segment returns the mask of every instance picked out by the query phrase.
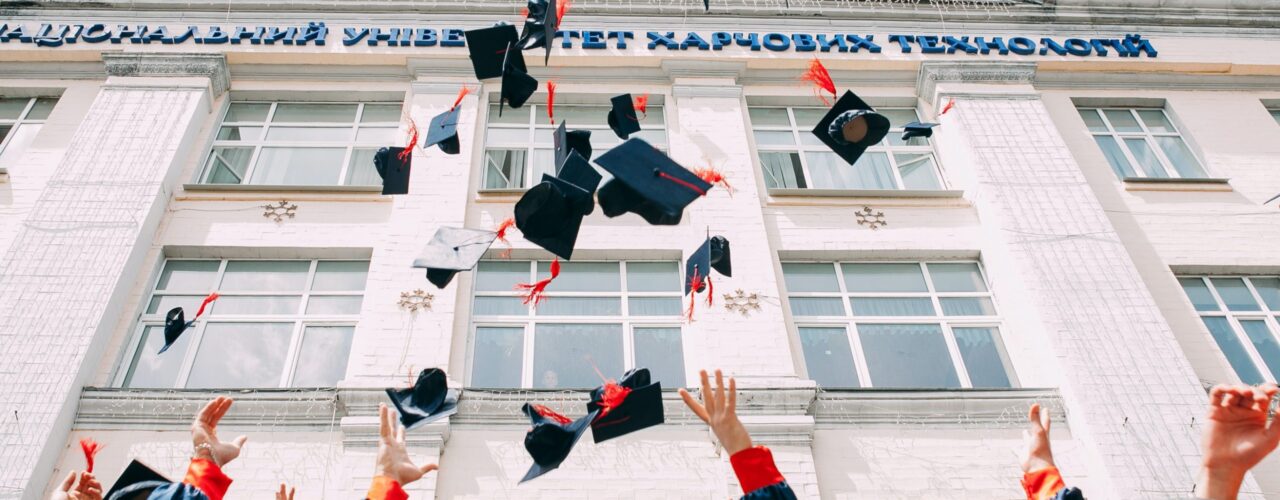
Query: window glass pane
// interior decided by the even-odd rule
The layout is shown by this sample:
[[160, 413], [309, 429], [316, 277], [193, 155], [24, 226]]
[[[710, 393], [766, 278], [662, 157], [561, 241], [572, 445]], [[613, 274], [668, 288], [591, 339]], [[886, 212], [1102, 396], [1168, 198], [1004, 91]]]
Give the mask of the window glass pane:
[[187, 388], [256, 388], [279, 387], [280, 381], [289, 347], [293, 323], [210, 323], [205, 326], [205, 332], [187, 383]]
[[936, 171], [932, 154], [901, 154], [895, 155], [895, 160], [898, 164], [899, 172], [904, 184], [903, 189], [924, 190], [936, 190], [941, 188]]
[[767, 187], [775, 189], [782, 188], [807, 188], [798, 153], [778, 152], [760, 152], [760, 160]]
[[345, 181], [345, 185], [358, 186], [380, 186], [382, 182], [381, 176], [377, 172], [374, 160], [376, 153], [376, 149], [353, 149], [348, 166], [347, 177]]
[[500, 113], [498, 104], [491, 104], [489, 108], [488, 119], [488, 124], [521, 124], [525, 125], [529, 124], [531, 106], [526, 107], [526, 109], [515, 109], [507, 108]]
[[311, 289], [317, 291], [364, 291], [369, 265], [369, 261], [319, 261], [316, 267], [316, 272]]
[[531, 165], [532, 171], [532, 178], [535, 184], [541, 181], [543, 174], [552, 175], [558, 174], [557, 165], [555, 165], [554, 149], [535, 149], [533, 152]]
[[229, 123], [232, 122], [265, 122], [270, 108], [270, 104], [264, 103], [232, 103], [229, 107], [223, 122]]
[[528, 315], [529, 308], [520, 297], [475, 297], [474, 302], [474, 310], [473, 314], [479, 316], [523, 316]]
[[1258, 384], [1264, 382], [1264, 380], [1234, 331], [1226, 317], [1201, 317], [1214, 339], [1241, 381], [1246, 384]]
[[205, 291], [212, 290], [215, 284], [220, 261], [203, 261], [171, 260], [166, 262], [155, 290], [178, 291]]
[[529, 130], [525, 128], [490, 128], [486, 130], [485, 141], [487, 145], [492, 146], [515, 145], [528, 145], [530, 140]]
[[783, 263], [784, 280], [789, 292], [840, 292], [835, 272], [835, 265], [827, 263]]
[[1078, 111], [1089, 131], [1097, 131], [1106, 132], [1107, 129], [1104, 123], [1097, 113], [1097, 109], [1079, 109]]
[[805, 156], [808, 166], [810, 176], [809, 180], [812, 187], [822, 189], [890, 189], [894, 187], [893, 175], [885, 153], [865, 153], [854, 166], [850, 166], [836, 154], [828, 152], [806, 152]]
[[936, 315], [931, 299], [927, 298], [850, 298], [851, 307], [855, 316], [931, 316]]
[[530, 264], [526, 261], [481, 261], [477, 267], [475, 287], [477, 291], [512, 291], [518, 283], [530, 283]]
[[164, 344], [163, 326], [150, 326], [145, 329], [138, 349], [135, 354], [128, 374], [124, 383], [124, 387], [141, 388], [173, 388], [194, 331], [188, 331], [177, 339], [173, 345], [162, 355], [157, 354]]
[[334, 387], [345, 375], [354, 330], [353, 326], [307, 326], [305, 330], [291, 386], [296, 387]]
[[252, 147], [214, 147], [209, 158], [206, 183], [215, 184], [240, 184], [244, 182], [244, 177], [254, 150]]
[[402, 104], [365, 104], [360, 121], [362, 123], [395, 122], [399, 122], [402, 114]]
[[1266, 278], [1254, 277], [1249, 279], [1256, 291], [1266, 305], [1268, 309], [1275, 311], [1280, 310], [1280, 279], [1276, 278]]
[[665, 151], [665, 146], [667, 142], [667, 135], [665, 129], [645, 129], [629, 136], [642, 139], [660, 149]]
[[1126, 157], [1113, 137], [1109, 136], [1095, 136], [1094, 138], [1115, 173], [1121, 178], [1138, 177], [1134, 169]]
[[34, 139], [41, 129], [43, 125], [32, 123], [25, 123], [16, 127], [13, 131], [9, 140], [8, 144], [5, 145], [3, 155], [0, 155], [0, 167], [4, 167], [9, 168], [17, 165], [21, 155]]
[[928, 269], [936, 292], [986, 292], [987, 288], [983, 280], [982, 275], [976, 263], [928, 263]]
[[989, 298], [981, 297], [971, 297], [949, 298], [940, 298], [940, 302], [945, 316], [991, 316], [996, 314], [994, 305]]
[[917, 388], [959, 388], [960, 384], [940, 327], [936, 325], [887, 324], [883, 325], [859, 324], [857, 326], [868, 368], [872, 385], [876, 387]]
[[255, 171], [250, 181], [253, 184], [284, 185], [337, 185], [346, 150], [342, 148], [290, 148], [266, 147], [261, 149]]
[[1008, 388], [1012, 386], [1007, 371], [1007, 363], [998, 334], [994, 328], [981, 327], [983, 328], [952, 328], [957, 344], [971, 381], [973, 388]]
[[812, 328], [800, 327], [798, 331], [804, 354], [805, 362], [809, 377], [823, 388], [860, 388], [860, 384], [845, 328]]
[[621, 299], [616, 297], [550, 297], [536, 307], [536, 315], [541, 316], [616, 316], [621, 314]]
[[1179, 278], [1178, 280], [1197, 311], [1215, 311], [1219, 310], [1218, 306], [1208, 288], [1200, 278]]
[[[0, 142], [3, 142], [8, 135], [9, 131], [13, 128], [13, 124], [0, 124]], [[4, 150], [0, 150], [1, 153]]]
[[470, 387], [491, 388], [517, 388], [521, 386], [521, 376], [523, 364], [523, 328], [515, 327], [478, 327], [476, 330]]
[[47, 119], [57, 102], [57, 98], [39, 98], [30, 110], [25, 118], [27, 120], [43, 120]]
[[850, 293], [865, 292], [927, 292], [927, 287], [920, 266], [914, 263], [892, 264], [857, 264], [845, 263], [840, 265], [844, 273], [845, 287]]
[[536, 324], [535, 328], [533, 374], [533, 388], [594, 388], [602, 383], [595, 370], [605, 374], [622, 374], [624, 365], [622, 354], [622, 327], [617, 324]]
[[223, 296], [210, 305], [220, 315], [292, 315], [298, 313], [301, 300], [300, 296]]
[[826, 113], [829, 110], [821, 108], [794, 108], [793, 111], [795, 117], [797, 129], [806, 132], [801, 135], [813, 136], [810, 132]]
[[1136, 111], [1149, 132], [1156, 133], [1177, 133], [1177, 131], [1162, 110], [1156, 109], [1141, 109]]
[[1280, 109], [1274, 109], [1269, 111], [1271, 115], [1277, 122], [1278, 123], [1280, 123]]
[[1123, 141], [1147, 177], [1158, 178], [1165, 178], [1169, 176], [1163, 168], [1146, 140], [1142, 138], [1128, 138]]
[[627, 290], [636, 292], [682, 291], [680, 271], [676, 262], [628, 262], [626, 266], [627, 270]]
[[1141, 128], [1136, 120], [1128, 109], [1113, 110], [1103, 110], [1113, 129], [1119, 132], [1141, 132]]
[[1235, 311], [1258, 311], [1260, 308], [1247, 288], [1243, 280], [1239, 278], [1211, 278], [1210, 281], [1218, 293], [1228, 310]]
[[[641, 126], [646, 128], [653, 127], [663, 127], [665, 123], [664, 107], [651, 104], [647, 106], [647, 114], [641, 114]], [[598, 116], [605, 116], [607, 121], [607, 114]]]
[[259, 139], [262, 131], [262, 127], [252, 126], [224, 126], [219, 129], [215, 140], [224, 141], [255, 141]]
[[205, 295], [157, 295], [151, 299], [146, 312], [148, 314], [165, 314], [170, 310], [176, 307], [183, 307], [185, 317], [188, 321], [192, 319]]
[[[618, 262], [561, 262], [561, 273], [548, 292], [570, 292], [601, 291], [616, 292], [620, 291], [620, 271]], [[550, 276], [550, 263], [546, 261], [539, 261], [538, 266], [538, 277]]]
[[19, 119], [29, 103], [29, 98], [0, 98], [0, 119], [13, 120]]
[[635, 328], [634, 333], [635, 368], [649, 368], [652, 382], [661, 382], [665, 388], [686, 387], [686, 382], [681, 339], [681, 330], [678, 326], [667, 328]]
[[769, 108], [749, 107], [748, 112], [753, 127], [769, 126], [774, 127], [790, 127], [790, 122], [786, 108]]
[[903, 125], [910, 122], [919, 120], [916, 110], [907, 108], [878, 108], [875, 112], [889, 118], [892, 128], [896, 130], [901, 130]]
[[357, 130], [355, 142], [362, 144], [392, 144], [401, 142], [397, 138], [401, 136], [399, 129], [396, 127], [362, 127]]
[[1240, 323], [1246, 334], [1265, 364], [1269, 367], [1273, 378], [1280, 379], [1280, 345], [1263, 320], [1241, 320]]
[[793, 316], [842, 316], [846, 315], [841, 299], [837, 298], [813, 298], [791, 297], [789, 301]]
[[350, 141], [352, 136], [352, 129], [348, 127], [296, 127], [274, 126], [269, 129], [266, 139], [270, 141], [291, 142], [343, 142]]
[[680, 298], [674, 297], [630, 297], [628, 301], [629, 314], [635, 316], [665, 316], [680, 315], [682, 311], [682, 303]]
[[[570, 130], [586, 126], [605, 126], [611, 107], [606, 106], [556, 105], [555, 112], [557, 125], [562, 121], [568, 122]], [[537, 120], [538, 124], [550, 127], [544, 103], [538, 105]], [[649, 110], [651, 117], [654, 109], [650, 107]]]
[[356, 104], [326, 104], [304, 103], [281, 103], [277, 105], [275, 113], [272, 119], [273, 123], [288, 122], [319, 123], [354, 123], [357, 108]]
[[356, 315], [361, 312], [362, 296], [311, 296], [308, 301], [306, 309], [306, 314], [313, 315]]
[[484, 189], [511, 189], [523, 186], [526, 150], [496, 150], [490, 149], [485, 151], [486, 158], [485, 160]]
[[1180, 176], [1184, 178], [1204, 178], [1208, 176], [1198, 161], [1186, 145], [1181, 137], [1162, 136], [1154, 138]]
[[764, 131], [756, 130], [754, 134], [757, 145], [762, 146], [787, 146], [795, 144], [795, 135], [790, 131]]
[[221, 286], [221, 290], [236, 291], [299, 291], [304, 289], [311, 263], [307, 261], [228, 261]]

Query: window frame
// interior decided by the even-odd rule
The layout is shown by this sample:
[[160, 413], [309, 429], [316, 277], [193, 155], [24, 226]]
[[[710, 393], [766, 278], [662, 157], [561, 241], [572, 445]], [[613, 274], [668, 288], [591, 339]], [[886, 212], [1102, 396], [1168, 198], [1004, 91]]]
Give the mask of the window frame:
[[[580, 315], [538, 315], [533, 305], [527, 306], [525, 316], [480, 315], [476, 314], [475, 301], [477, 297], [524, 297], [524, 291], [482, 291], [476, 289], [476, 280], [472, 280], [470, 317], [466, 350], [466, 362], [465, 387], [471, 388], [476, 366], [474, 359], [478, 331], [482, 328], [521, 328], [522, 342], [520, 387], [515, 388], [476, 387], [483, 389], [507, 389], [534, 390], [534, 363], [536, 327], [539, 323], [552, 324], [574, 324], [621, 325], [623, 371], [636, 368], [634, 336], [637, 328], [679, 328], [683, 370], [680, 387], [686, 386], [688, 377], [687, 356], [687, 344], [682, 315], [666, 316], [643, 316], [630, 314], [629, 297], [677, 297], [683, 310], [684, 298], [682, 287], [672, 291], [628, 291], [626, 263], [675, 263], [678, 271], [683, 271], [678, 261], [655, 259], [620, 259], [616, 260], [580, 260], [573, 263], [619, 263], [619, 291], [555, 291], [553, 286], [546, 291], [547, 299], [579, 297], [618, 297], [621, 303], [620, 316]], [[538, 264], [548, 261], [530, 258], [530, 273], [527, 283], [537, 282]], [[592, 388], [561, 387], [554, 390], [575, 390]], [[489, 259], [494, 262], [510, 262], [499, 260]]]
[[33, 119], [29, 118], [32, 111], [38, 102], [43, 99], [52, 101], [53, 106], [56, 107], [59, 98], [46, 96], [44, 97], [34, 97], [26, 98], [27, 102], [16, 119], [8, 119], [0, 118], [0, 125], [8, 125], [12, 127], [0, 139], [0, 157], [3, 157], [8, 147], [12, 142], [17, 130], [24, 125], [41, 125], [41, 130], [48, 119], [47, 117], [38, 119]]
[[[863, 190], [864, 188], [842, 188], [814, 187], [806, 153], [833, 153], [825, 144], [808, 144], [803, 141], [805, 137], [812, 134], [812, 130], [799, 127], [795, 113], [795, 109], [823, 109], [816, 106], [777, 104], [747, 104], [746, 109], [748, 129], [755, 152], [755, 160], [769, 190], [788, 189], [817, 190]], [[889, 167], [892, 172], [896, 187], [888, 189], [866, 188], [865, 190], [892, 192], [916, 190], [905, 186], [896, 156], [900, 154], [927, 154], [933, 165], [933, 175], [939, 187], [927, 191], [943, 191], [948, 189], [948, 185], [942, 173], [942, 166], [932, 141], [925, 137], [925, 145], [891, 144], [890, 136], [900, 136], [903, 131], [903, 126], [891, 124], [889, 132], [880, 142], [866, 149], [866, 153], [882, 153], [886, 155]], [[766, 152], [781, 153], [793, 153], [798, 156], [806, 187], [768, 187], [770, 175], [765, 169], [761, 154]], [[750, 116], [752, 109], [785, 109], [789, 125], [756, 125]], [[762, 145], [756, 138], [756, 131], [773, 132], [792, 132], [793, 145]], [[920, 114], [917, 108], [906, 106], [876, 108], [878, 110], [911, 111], [918, 122]]]
[[[1009, 352], [1004, 340], [1007, 332], [1001, 310], [981, 260], [958, 259], [952, 260], [849, 260], [821, 261], [783, 260], [781, 264], [813, 264], [832, 265], [840, 291], [834, 292], [787, 292], [786, 301], [797, 341], [802, 343], [800, 330], [804, 328], [843, 328], [848, 342], [859, 384], [857, 388], [831, 387], [836, 390], [877, 388], [873, 382], [858, 328], [859, 325], [896, 324], [939, 325], [961, 387], [954, 390], [974, 390], [973, 384], [954, 333], [954, 328], [990, 328], [993, 332], [993, 342], [1000, 357], [1011, 388], [1019, 388], [1020, 384]], [[920, 267], [927, 291], [921, 292], [849, 292], [842, 267], [845, 264], [914, 264]], [[930, 298], [935, 316], [854, 316], [850, 299], [860, 297], [891, 298]], [[938, 292], [928, 268], [928, 264], [975, 264], [982, 278], [986, 292]], [[845, 315], [840, 316], [798, 316], [791, 312], [790, 299], [799, 297], [840, 298]], [[941, 298], [980, 297], [990, 299], [997, 314], [984, 316], [948, 316], [943, 313]], [[809, 377], [809, 361], [800, 350], [805, 376]], [[904, 389], [897, 387], [886, 387], [890, 389]]]
[[[212, 323], [293, 324], [290, 333], [289, 349], [286, 353], [279, 384], [275, 388], [291, 389], [296, 373], [297, 359], [307, 327], [316, 326], [356, 327], [361, 317], [359, 313], [348, 315], [307, 315], [305, 311], [313, 296], [361, 297], [362, 305], [368, 286], [367, 274], [364, 289], [358, 291], [312, 291], [319, 262], [370, 262], [362, 259], [300, 259], [212, 258], [168, 258], [164, 260], [150, 282], [150, 288], [141, 304], [141, 311], [126, 344], [124, 356], [119, 363], [112, 386], [128, 389], [186, 390], [190, 375], [200, 350], [207, 326]], [[212, 290], [229, 297], [244, 296], [270, 296], [293, 295], [280, 291], [238, 291], [223, 293], [220, 289], [229, 262], [236, 261], [265, 262], [308, 262], [307, 277], [302, 289], [298, 291], [299, 302], [298, 311], [292, 314], [246, 314], [214, 316], [209, 314], [183, 333], [190, 343], [179, 367], [172, 387], [160, 388], [131, 387], [127, 384], [133, 376], [140, 353], [145, 346], [147, 330], [158, 326], [162, 334], [167, 310], [157, 310], [156, 314], [146, 312], [154, 298], [165, 296], [195, 296], [185, 291], [158, 293], [157, 288], [168, 263], [181, 261], [218, 261], [218, 267], [214, 277]], [[195, 311], [185, 311], [187, 321], [193, 320]], [[219, 389], [241, 389], [236, 386]]]
[[[1206, 180], [1213, 179], [1208, 166], [1192, 147], [1190, 140], [1183, 135], [1182, 129], [1165, 107], [1154, 107], [1134, 106], [1128, 107], [1106, 106], [1076, 106], [1077, 113], [1092, 111], [1100, 118], [1107, 130], [1103, 131], [1090, 130], [1086, 124], [1085, 130], [1094, 140], [1095, 147], [1102, 151], [1102, 146], [1097, 143], [1097, 136], [1109, 136], [1116, 144], [1136, 176], [1121, 176], [1120, 172], [1114, 173], [1122, 180], [1158, 181], [1164, 179]], [[1160, 145], [1155, 141], [1155, 137], [1175, 137], [1181, 140], [1197, 165], [1204, 173], [1204, 177], [1183, 177]], [[1152, 177], [1148, 176], [1124, 139], [1140, 139], [1145, 142], [1149, 151], [1153, 153], [1167, 177]], [[1138, 132], [1121, 132], [1116, 130], [1105, 111], [1127, 111], [1142, 130]], [[1138, 111], [1159, 111], [1167, 122], [1174, 128], [1175, 132], [1152, 132], [1141, 117]], [[1107, 165], [1114, 170], [1108, 159]]]
[[[308, 101], [247, 99], [230, 101], [213, 131], [212, 138], [195, 180], [197, 184], [204, 186], [272, 186], [276, 184], [256, 184], [248, 182], [259, 168], [258, 162], [264, 149], [269, 147], [299, 149], [331, 149], [341, 147], [345, 149], [337, 182], [333, 184], [297, 184], [285, 185], [290, 187], [343, 186], [374, 186], [378, 184], [348, 184], [352, 157], [356, 149], [377, 149], [391, 144], [361, 144], [357, 137], [361, 128], [386, 128], [394, 125], [397, 135], [404, 120], [401, 118], [394, 122], [381, 121], [365, 123], [361, 121], [367, 105], [399, 105], [403, 114], [404, 101]], [[322, 105], [357, 105], [356, 112], [350, 124], [351, 137], [341, 143], [321, 141], [269, 141], [267, 137], [272, 127], [342, 129], [341, 122], [273, 122], [275, 115], [280, 104], [301, 105], [317, 104]], [[239, 183], [214, 183], [209, 180], [214, 173], [213, 157], [217, 148], [237, 148], [253, 148], [245, 171]], [[267, 104], [269, 108], [266, 116], [261, 122], [251, 121], [226, 122], [232, 106], [237, 104]], [[260, 127], [261, 131], [255, 140], [226, 140], [217, 138], [222, 129], [229, 126], [248, 127]]]
[[[1280, 366], [1275, 367], [1274, 372], [1256, 348], [1241, 324], [1240, 320], [1251, 321], [1262, 319], [1267, 326], [1272, 339], [1280, 345], [1280, 309], [1271, 309], [1257, 290], [1252, 280], [1258, 278], [1271, 278], [1280, 279], [1280, 276], [1263, 274], [1254, 275], [1240, 274], [1195, 274], [1189, 275], [1177, 274], [1174, 279], [1198, 279], [1204, 284], [1214, 300], [1218, 310], [1214, 311], [1197, 311], [1192, 303], [1192, 310], [1200, 320], [1200, 326], [1210, 333], [1211, 341], [1225, 360], [1226, 354], [1203, 322], [1205, 317], [1221, 317], [1226, 319], [1234, 335], [1265, 382], [1280, 382], [1275, 373], [1280, 371]], [[1256, 311], [1231, 311], [1211, 279], [1242, 279], [1251, 297], [1260, 308]], [[1239, 382], [1244, 383], [1242, 377], [1228, 361], [1231, 373]], [[1179, 287], [1183, 289], [1183, 294], [1190, 304], [1191, 298], [1179, 282]]]

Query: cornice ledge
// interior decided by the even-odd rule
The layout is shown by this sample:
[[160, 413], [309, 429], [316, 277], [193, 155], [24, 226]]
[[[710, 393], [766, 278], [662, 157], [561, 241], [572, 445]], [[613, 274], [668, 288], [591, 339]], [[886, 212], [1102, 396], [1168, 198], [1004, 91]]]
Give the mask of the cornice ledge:
[[1025, 412], [1032, 402], [1037, 402], [1050, 411], [1057, 421], [1065, 422], [1065, 408], [1057, 389], [951, 390], [835, 390], [819, 392], [812, 414], [818, 425], [826, 427], [871, 426], [896, 428], [908, 425], [920, 425], [967, 428], [1020, 428], [1025, 426]]
[[697, 97], [720, 98], [731, 98], [736, 99], [741, 97], [743, 93], [742, 87], [737, 85], [725, 86], [703, 85], [672, 85], [672, 95], [675, 97]]
[[917, 79], [917, 94], [928, 102], [934, 102], [938, 83], [1017, 84], [1031, 85], [1035, 79], [1037, 64], [1032, 62], [953, 61], [932, 61], [922, 63]]
[[661, 68], [673, 82], [678, 78], [708, 78], [731, 79], [735, 82], [746, 70], [747, 65], [745, 61], [719, 61], [669, 58], [661, 61]]
[[199, 53], [141, 53], [113, 51], [101, 53], [107, 76], [126, 77], [177, 77], [192, 76], [209, 78], [213, 97], [220, 96], [230, 88], [230, 77], [225, 56], [221, 54]]

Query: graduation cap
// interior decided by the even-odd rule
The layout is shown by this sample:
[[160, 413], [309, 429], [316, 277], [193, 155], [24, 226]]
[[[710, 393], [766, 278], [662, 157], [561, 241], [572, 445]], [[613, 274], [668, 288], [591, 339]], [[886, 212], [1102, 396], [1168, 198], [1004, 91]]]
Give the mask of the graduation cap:
[[591, 423], [594, 442], [598, 443], [650, 427], [664, 423], [664, 415], [660, 383], [650, 383], [650, 375], [647, 367], [627, 371], [618, 383], [609, 382], [591, 391], [591, 400], [587, 406], [589, 412], [598, 412], [598, 416]]
[[913, 121], [905, 125], [901, 138], [903, 142], [915, 137], [931, 137], [933, 132], [933, 127], [938, 126], [938, 123], [926, 123], [917, 121]]
[[607, 122], [609, 126], [619, 138], [625, 140], [632, 134], [641, 130], [634, 102], [631, 94], [628, 93], [611, 98], [612, 108], [607, 117]]
[[461, 108], [455, 107], [433, 118], [429, 126], [423, 147], [439, 146], [440, 150], [449, 155], [459, 154], [460, 145], [457, 128]]
[[[517, 109], [523, 106], [527, 100], [538, 90], [538, 81], [528, 74], [523, 62], [523, 57], [520, 51], [514, 49], [514, 45], [510, 45], [505, 54], [500, 92], [499, 117], [505, 104]], [[518, 58], [519, 64], [514, 63]]]
[[152, 493], [161, 488], [174, 484], [167, 478], [136, 459], [134, 459], [124, 470], [104, 496], [108, 500], [131, 500], [135, 499], [144, 500], [149, 498]]
[[526, 50], [539, 47], [545, 47], [545, 54], [544, 63], [549, 60], [549, 55], [558, 29], [557, 0], [529, 0], [527, 6], [528, 12], [519, 42], [520, 50]]
[[874, 112], [874, 109], [850, 91], [846, 91], [835, 104], [817, 124], [813, 130], [813, 134], [852, 166], [868, 147], [878, 143], [887, 133], [890, 127], [890, 122], [886, 117]]
[[492, 27], [467, 31], [463, 33], [477, 80], [483, 80], [504, 75], [504, 68], [508, 63], [523, 71], [527, 71], [522, 53], [517, 49], [515, 55], [510, 61], [506, 61], [506, 56], [517, 43], [518, 37], [514, 26], [504, 23], [500, 23]]
[[626, 212], [637, 213], [652, 225], [674, 225], [680, 222], [685, 207], [707, 192], [713, 185], [686, 169], [642, 139], [632, 138], [597, 158], [596, 162], [615, 177], [600, 188], [599, 201], [606, 216], [616, 217]]
[[435, 368], [429, 368], [421, 371], [412, 387], [404, 389], [386, 389], [386, 393], [398, 411], [401, 424], [407, 429], [426, 424], [454, 414], [458, 411], [459, 391], [448, 389], [445, 371]]
[[689, 258], [686, 262], [684, 291], [686, 295], [690, 293], [700, 293], [709, 285], [710, 270], [714, 270], [725, 276], [732, 277], [732, 272], [729, 245], [727, 238], [718, 235], [713, 237], [708, 237], [704, 242]]
[[592, 153], [590, 141], [591, 130], [578, 130], [568, 131], [566, 123], [562, 120], [553, 135], [555, 154], [555, 167], [561, 168], [571, 152], [577, 152], [583, 159], [590, 160]]
[[182, 307], [176, 307], [167, 312], [165, 320], [164, 330], [165, 342], [157, 354], [161, 354], [167, 351], [177, 340], [186, 329], [194, 327], [197, 320], [204, 312], [208, 304], [220, 297], [217, 293], [212, 293], [205, 297], [198, 309], [195, 317], [190, 321], [186, 321], [184, 317], [184, 311]]
[[514, 210], [515, 225], [522, 233], [525, 239], [565, 259], [570, 259], [583, 218], [594, 211], [594, 195], [603, 177], [576, 151], [571, 151], [558, 176], [543, 175], [542, 182], [527, 191], [516, 204]]
[[374, 157], [375, 168], [382, 179], [383, 188], [381, 195], [392, 195], [407, 194], [412, 160], [412, 155], [401, 155], [406, 149], [399, 147], [383, 147], [377, 151]]
[[559, 467], [569, 454], [583, 433], [590, 427], [590, 423], [595, 420], [597, 413], [592, 412], [575, 420], [571, 420], [543, 406], [526, 403], [521, 410], [530, 418], [533, 427], [527, 432], [524, 442], [525, 447], [535, 461], [520, 483], [536, 478]]
[[414, 261], [412, 267], [425, 268], [428, 281], [442, 289], [449, 284], [457, 272], [469, 270], [473, 268], [497, 237], [497, 233], [493, 231], [452, 227], [442, 227], [437, 230], [432, 239]]

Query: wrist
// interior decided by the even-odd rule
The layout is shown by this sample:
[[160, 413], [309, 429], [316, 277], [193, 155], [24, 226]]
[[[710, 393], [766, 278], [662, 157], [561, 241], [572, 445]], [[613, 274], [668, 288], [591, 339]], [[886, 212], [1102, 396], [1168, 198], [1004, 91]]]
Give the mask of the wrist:
[[212, 445], [208, 443], [201, 443], [194, 446], [192, 457], [194, 459], [204, 459], [209, 460], [220, 467], [222, 464], [218, 461], [213, 453]]
[[1239, 490], [1243, 483], [1246, 472], [1235, 468], [1213, 467], [1202, 467], [1198, 479], [1194, 493], [1197, 498], [1208, 500], [1233, 500], [1237, 497]]

